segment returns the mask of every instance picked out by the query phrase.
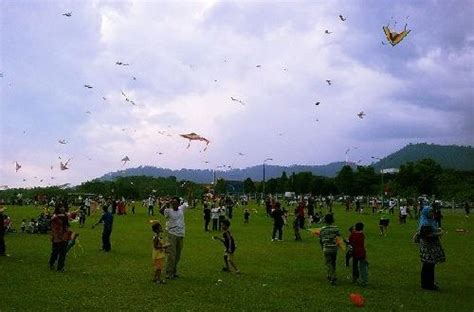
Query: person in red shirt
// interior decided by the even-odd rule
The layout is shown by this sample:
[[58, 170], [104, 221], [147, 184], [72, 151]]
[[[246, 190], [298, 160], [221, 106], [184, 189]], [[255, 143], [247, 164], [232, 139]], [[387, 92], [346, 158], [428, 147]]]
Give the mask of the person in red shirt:
[[368, 282], [368, 264], [366, 255], [365, 242], [365, 236], [363, 232], [364, 227], [363, 223], [360, 222], [355, 225], [355, 231], [352, 232], [349, 238], [349, 242], [353, 249], [353, 283], [360, 282], [361, 286], [366, 286]]
[[67, 252], [67, 246], [71, 235], [71, 231], [69, 231], [69, 226], [68, 217], [65, 211], [65, 208], [61, 205], [56, 208], [53, 215], [51, 219], [51, 232], [52, 250], [49, 262], [50, 267], [51, 271], [55, 269], [55, 264], [57, 261], [57, 271], [63, 272], [64, 268], [65, 260]]

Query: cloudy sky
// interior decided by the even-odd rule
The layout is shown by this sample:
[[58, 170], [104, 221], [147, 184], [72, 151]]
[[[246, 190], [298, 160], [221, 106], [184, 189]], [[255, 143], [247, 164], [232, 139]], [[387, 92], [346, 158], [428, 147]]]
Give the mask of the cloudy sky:
[[[442, 144], [474, 145], [473, 101], [474, 63], [474, 0], [396, 1], [200, 1], [80, 1], [0, 0], [0, 116], [0, 185], [27, 186], [82, 182], [119, 169], [144, 165], [174, 168], [212, 168], [224, 164], [242, 168], [260, 163], [270, 156], [273, 164], [324, 164], [345, 159], [348, 148], [348, 160], [369, 164], [372, 156], [382, 157], [410, 143], [423, 142]], [[399, 33], [406, 23], [411, 31], [403, 41], [394, 47], [387, 44], [381, 26], [388, 25]], [[195, 131], [211, 141], [205, 152], [205, 142], [193, 142], [187, 149], [188, 141], [178, 135]], [[63, 161], [70, 159], [69, 170], [59, 171], [60, 156]], [[121, 158], [129, 157], [131, 161], [122, 166]], [[356, 115], [362, 111], [366, 114], [362, 120]], [[15, 173], [15, 161], [22, 165]], [[125, 99], [122, 90], [135, 105]], [[243, 102], [232, 101], [231, 96]], [[70, 17], [61, 14], [72, 12]]]

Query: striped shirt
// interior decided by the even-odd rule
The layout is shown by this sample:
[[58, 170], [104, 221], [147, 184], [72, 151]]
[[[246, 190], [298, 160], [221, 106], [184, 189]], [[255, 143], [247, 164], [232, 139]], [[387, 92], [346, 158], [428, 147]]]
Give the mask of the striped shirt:
[[340, 234], [338, 227], [334, 225], [328, 225], [323, 227], [322, 227], [320, 231], [320, 242], [323, 248], [324, 253], [325, 252], [337, 252], [337, 248], [336, 237], [341, 235]]

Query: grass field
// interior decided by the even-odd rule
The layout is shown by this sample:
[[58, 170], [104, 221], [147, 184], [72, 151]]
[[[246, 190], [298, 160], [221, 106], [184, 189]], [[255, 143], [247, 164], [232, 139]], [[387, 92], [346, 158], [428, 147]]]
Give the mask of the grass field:
[[[231, 229], [237, 244], [235, 260], [243, 274], [237, 275], [221, 272], [223, 248], [222, 243], [211, 240], [211, 234], [203, 231], [201, 207], [186, 212], [186, 235], [182, 258], [178, 268], [180, 278], [161, 285], [152, 284], [151, 247], [152, 234], [144, 208], [140, 207], [135, 215], [115, 216], [111, 253], [100, 253], [101, 228], [90, 229], [100, 216], [91, 216], [86, 223], [87, 227], [79, 229], [77, 224], [72, 224], [73, 230], [79, 232], [83, 253], [68, 253], [65, 273], [50, 271], [47, 263], [51, 248], [49, 235], [13, 233], [6, 236], [7, 252], [12, 256], [0, 258], [0, 311], [70, 311], [74, 310], [183, 311], [349, 311], [353, 310], [380, 311], [474, 311], [473, 222], [459, 213], [453, 214], [446, 212], [443, 226], [448, 232], [442, 239], [448, 262], [436, 266], [436, 278], [442, 289], [438, 292], [423, 291], [419, 286], [420, 264], [417, 246], [410, 241], [416, 225], [415, 220], [409, 220], [407, 225], [399, 225], [396, 217], [392, 217], [388, 237], [378, 236], [378, 215], [344, 212], [343, 207], [337, 206], [335, 210], [336, 223], [346, 237], [349, 225], [359, 221], [365, 222], [369, 267], [369, 286], [363, 288], [351, 283], [351, 268], [344, 267], [344, 254], [339, 252], [337, 264], [338, 285], [332, 286], [326, 282], [322, 253], [318, 241], [307, 232], [303, 232], [303, 242], [294, 242], [291, 226], [284, 228], [284, 242], [271, 242], [272, 221], [265, 216], [262, 206], [257, 213], [253, 213], [249, 224], [243, 224], [242, 208], [236, 209]], [[22, 218], [29, 219], [38, 215], [41, 208], [9, 206], [6, 213], [11, 216], [17, 229]], [[355, 308], [347, 297], [354, 292], [360, 292], [366, 299], [365, 308]], [[470, 232], [464, 234], [456, 233], [454, 229], [463, 227]]]

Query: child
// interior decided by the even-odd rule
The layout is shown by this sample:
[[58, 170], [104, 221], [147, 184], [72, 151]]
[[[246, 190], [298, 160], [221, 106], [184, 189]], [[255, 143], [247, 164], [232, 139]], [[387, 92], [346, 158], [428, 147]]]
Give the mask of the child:
[[223, 220], [221, 226], [222, 226], [223, 234], [223, 238], [219, 238], [215, 236], [211, 237], [214, 239], [217, 239], [224, 243], [225, 248], [224, 259], [225, 266], [223, 269], [224, 272], [230, 272], [230, 268], [231, 266], [236, 274], [240, 273], [233, 260], [233, 255], [235, 251], [236, 247], [235, 242], [229, 230], [230, 225], [230, 221], [228, 220]]
[[212, 231], [216, 231], [218, 230], [218, 226], [219, 212], [220, 212], [218, 207], [213, 207], [211, 210], [212, 229]]
[[295, 238], [296, 241], [302, 241], [300, 233], [300, 223], [298, 215], [296, 213], [296, 208], [295, 210], [295, 217], [293, 222], [293, 226]]
[[161, 224], [157, 221], [153, 221], [152, 230], [155, 233], [153, 237], [153, 247], [152, 256], [155, 270], [154, 275], [153, 282], [163, 284], [165, 284], [165, 280], [161, 278], [161, 273], [164, 267], [165, 261], [165, 253], [167, 245], [168, 244], [164, 244], [162, 238], [159, 236], [162, 232], [162, 228]]
[[379, 225], [380, 233], [381, 236], [385, 236], [387, 235], [388, 227], [390, 222], [388, 213], [384, 210], [382, 210], [381, 213], [381, 217], [379, 221]]
[[349, 240], [350, 244], [353, 248], [353, 284], [359, 281], [362, 286], [366, 286], [368, 282], [368, 263], [366, 259], [365, 236], [363, 232], [364, 224], [360, 222], [355, 224], [355, 231], [350, 234]]
[[21, 223], [21, 233], [25, 233], [27, 225], [26, 224], [26, 219], [23, 219]]
[[245, 209], [244, 212], [244, 223], [249, 223], [249, 219], [250, 213], [248, 209]]
[[[350, 265], [350, 260], [353, 256], [353, 247], [348, 239], [343, 240], [346, 244], [346, 253], [345, 257], [346, 263], [346, 267], [349, 267]], [[349, 229], [349, 235], [351, 235], [354, 231], [354, 226], [351, 226]]]
[[218, 224], [218, 230], [220, 231], [222, 228], [222, 223], [226, 218], [226, 207], [222, 205], [219, 209]]
[[336, 263], [338, 247], [337, 243], [337, 239], [340, 235], [338, 227], [334, 225], [334, 218], [332, 214], [327, 214], [324, 218], [326, 225], [321, 228], [320, 235], [320, 243], [323, 250], [327, 272], [327, 279], [331, 285], [336, 285]]
[[80, 209], [78, 215], [79, 213], [79, 223], [81, 228], [84, 227], [86, 219], [86, 210], [84, 209]]
[[408, 215], [407, 208], [407, 206], [403, 205], [401, 205], [400, 208], [400, 224], [406, 224], [406, 220]]

